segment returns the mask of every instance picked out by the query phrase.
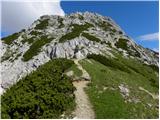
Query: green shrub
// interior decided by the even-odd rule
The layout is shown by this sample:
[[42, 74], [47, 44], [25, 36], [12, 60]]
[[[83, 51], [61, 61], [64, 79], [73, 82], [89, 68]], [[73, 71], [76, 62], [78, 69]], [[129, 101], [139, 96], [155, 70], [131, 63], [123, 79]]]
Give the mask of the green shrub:
[[107, 42], [106, 44], [111, 48], [112, 48], [111, 42]]
[[152, 86], [155, 87], [159, 88], [159, 80], [157, 79], [150, 78], [149, 81], [150, 81]]
[[157, 72], [159, 72], [159, 67], [155, 65], [151, 64], [152, 65], [147, 65]]
[[81, 15], [78, 16], [80, 20], [84, 20], [84, 17]]
[[114, 34], [116, 31], [116, 29], [111, 29], [111, 30]]
[[36, 25], [35, 29], [45, 29], [48, 25], [48, 23], [49, 19], [44, 19], [46, 20], [40, 21], [40, 23]]
[[117, 69], [125, 72], [130, 73], [130, 71], [125, 65], [118, 61], [114, 59], [110, 59], [106, 57], [101, 55], [91, 54], [92, 55], [88, 55], [87, 58], [91, 59], [95, 59], [94, 60], [99, 62], [104, 65], [110, 67], [114, 69]]
[[48, 43], [52, 41], [52, 39], [48, 39], [47, 36], [41, 36], [41, 38], [37, 40], [30, 46], [29, 50], [27, 50], [23, 56], [23, 61], [27, 61], [31, 59], [32, 59], [32, 57], [37, 55], [40, 51], [41, 47]]
[[88, 28], [94, 26], [91, 24], [87, 23], [83, 25], [74, 24], [72, 25], [73, 27], [72, 32], [69, 33], [63, 36], [59, 39], [59, 43], [60, 41], [61, 43], [67, 41], [65, 40], [70, 40], [75, 38], [79, 36], [81, 32], [82, 32], [88, 29]]
[[127, 42], [130, 40], [120, 38], [115, 44], [116, 47], [119, 48], [126, 50], [128, 53], [130, 55], [138, 57], [141, 57], [140, 53], [132, 46], [130, 46], [132, 50], [135, 50], [133, 51], [129, 50], [127, 44]]
[[134, 52], [129, 50], [128, 49], [128, 54], [133, 56], [140, 57], [141, 57], [141, 54], [132, 46], [131, 45], [131, 49], [135, 51]]
[[70, 80], [67, 76], [63, 74], [63, 71], [67, 69], [71, 66], [73, 65], [73, 61], [65, 59], [55, 59], [57, 60], [52, 60], [38, 68], [38, 69], [22, 79], [10, 88], [6, 90], [6, 91], [1, 97], [1, 115], [2, 119], [50, 119], [59, 118], [61, 117], [59, 116], [65, 112], [70, 111], [74, 108], [75, 104], [74, 99], [74, 95], [73, 93], [75, 89], [72, 84]]
[[20, 53], [16, 55], [15, 60], [16, 60], [20, 57], [22, 53]]
[[123, 32], [121, 31], [118, 32], [119, 34], [123, 34]]
[[86, 37], [87, 39], [91, 41], [99, 42], [102, 41], [98, 38], [96, 38], [96, 37], [91, 35], [87, 33], [82, 33], [82, 36]]
[[33, 31], [30, 32], [31, 35], [35, 35], [36, 36], [41, 34], [41, 32], [33, 30]]
[[32, 37], [27, 39], [23, 39], [22, 42], [23, 44], [27, 42], [29, 43], [27, 44], [30, 44], [34, 42], [35, 40], [36, 42], [36, 38], [34, 36]]
[[59, 17], [58, 20], [60, 24], [59, 27], [60, 28], [64, 27], [63, 20], [64, 19]]
[[16, 53], [14, 52], [8, 48], [7, 48], [6, 52], [4, 54], [1, 58], [1, 62], [3, 62], [10, 59], [12, 57], [14, 57], [12, 56]]
[[15, 33], [6, 37], [2, 38], [2, 40], [4, 43], [9, 45], [13, 43], [12, 42], [18, 38], [19, 37], [19, 33]]
[[117, 48], [121, 48], [125, 50], [128, 50], [127, 41], [129, 40], [120, 38], [115, 44], [115, 45]]
[[99, 22], [97, 25], [105, 31], [113, 30], [110, 28], [113, 26], [111, 24], [106, 22], [107, 21], [101, 21], [103, 22]]

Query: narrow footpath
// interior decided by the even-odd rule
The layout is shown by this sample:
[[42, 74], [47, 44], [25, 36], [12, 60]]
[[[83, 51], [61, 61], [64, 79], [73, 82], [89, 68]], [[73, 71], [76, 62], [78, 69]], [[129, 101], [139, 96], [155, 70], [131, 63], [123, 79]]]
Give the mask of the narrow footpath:
[[[76, 90], [74, 93], [75, 94], [76, 108], [74, 112], [73, 113], [75, 119], [94, 119], [95, 117], [94, 110], [93, 112], [92, 106], [87, 95], [84, 90], [85, 87], [87, 87], [87, 84], [91, 81], [81, 80], [77, 80], [79, 81], [74, 81], [73, 84], [75, 86]], [[78, 62], [78, 60], [76, 60], [74, 61], [77, 66], [82, 72], [82, 78], [89, 79], [90, 79], [90, 77], [86, 70], [84, 69], [83, 68]]]

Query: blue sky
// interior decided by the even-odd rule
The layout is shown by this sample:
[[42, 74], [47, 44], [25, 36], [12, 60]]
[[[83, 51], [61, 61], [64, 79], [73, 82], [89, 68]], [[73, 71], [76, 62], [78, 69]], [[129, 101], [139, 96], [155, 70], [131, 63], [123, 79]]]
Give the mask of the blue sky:
[[158, 33], [159, 29], [158, 8], [158, 1], [149, 1], [143, 2], [138, 1], [140, 2], [133, 1], [135, 2], [121, 1], [117, 2], [109, 1], [98, 2], [94, 1], [87, 1], [89, 2], [83, 1], [76, 2], [74, 1], [70, 2], [66, 1], [62, 1], [61, 4], [62, 9], [63, 9], [66, 14], [72, 13], [77, 11], [82, 12], [88, 11], [91, 12], [96, 12], [102, 15], [106, 16], [110, 16], [126, 33], [128, 35], [134, 39], [138, 44], [140, 44], [145, 47], [153, 49], [158, 49], [158, 45], [159, 46], [157, 37], [154, 37], [148, 40], [147, 37], [144, 41], [142, 38], [147, 36], [142, 36], [145, 35], [151, 34], [151, 35], [148, 36], [153, 36], [152, 34], [155, 33]]

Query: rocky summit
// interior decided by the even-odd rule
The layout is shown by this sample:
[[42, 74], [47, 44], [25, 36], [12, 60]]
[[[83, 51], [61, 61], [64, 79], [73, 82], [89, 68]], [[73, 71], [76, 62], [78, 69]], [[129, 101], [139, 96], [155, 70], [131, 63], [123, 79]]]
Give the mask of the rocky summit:
[[158, 66], [158, 53], [155, 52], [149, 49], [143, 48], [142, 46], [138, 45], [128, 36], [125, 33], [111, 18], [102, 16], [96, 13], [88, 13], [90, 12], [81, 13], [77, 12], [63, 17], [59, 16], [52, 15], [50, 16], [46, 15], [41, 17], [37, 20], [29, 27], [2, 39], [1, 52], [1, 62], [2, 72], [1, 70], [2, 77], [2, 81], [1, 86], [3, 89], [8, 87], [17, 82], [17, 81], [38, 68], [41, 65], [47, 62], [51, 59], [57, 58], [78, 59], [82, 59], [86, 58], [90, 54], [98, 54], [110, 56], [115, 57], [112, 51], [119, 53], [126, 58], [131, 58], [136, 59], [140, 61], [145, 64]]

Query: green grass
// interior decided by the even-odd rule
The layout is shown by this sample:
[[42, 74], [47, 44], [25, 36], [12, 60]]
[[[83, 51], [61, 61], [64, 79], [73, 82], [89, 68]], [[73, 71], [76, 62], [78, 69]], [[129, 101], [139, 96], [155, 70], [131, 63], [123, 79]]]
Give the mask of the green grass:
[[102, 41], [98, 38], [94, 36], [87, 33], [84, 33], [83, 31], [82, 36], [83, 36], [87, 38], [87, 39], [91, 41], [99, 42]]
[[105, 57], [101, 55], [91, 54], [92, 55], [88, 55], [87, 58], [89, 59], [93, 59], [97, 61], [106, 66], [113, 68], [113, 69], [117, 70], [117, 69], [125, 72], [130, 73], [130, 71], [125, 65], [120, 62], [117, 61], [117, 59], [113, 59]]
[[[91, 77], [91, 82], [87, 88], [86, 87], [86, 91], [93, 106], [96, 116], [96, 118], [104, 118], [102, 119], [111, 118], [109, 119], [116, 118], [114, 119], [121, 118], [158, 118], [158, 110], [156, 109], [156, 105], [158, 105], [158, 100], [154, 100], [151, 96], [144, 92], [139, 90], [138, 87], [142, 87], [152, 93], [154, 93], [158, 94], [158, 82], [153, 85], [150, 79], [153, 79], [158, 81], [158, 78], [155, 73], [156, 71], [152, 70], [150, 67], [143, 65], [143, 64], [136, 61], [126, 59], [118, 57], [116, 61], [121, 63], [131, 71], [129, 73], [125, 72], [119, 69], [115, 69], [114, 65], [113, 67], [112, 67], [101, 63], [92, 59], [90, 59], [92, 63], [90, 63], [86, 60], [79, 61], [81, 65], [82, 63], [83, 68], [87, 70]], [[131, 99], [135, 98], [140, 100], [141, 102], [137, 103], [129, 102], [126, 103], [124, 99], [120, 94], [119, 88], [117, 87], [121, 84], [123, 84], [127, 85], [129, 90], [130, 90], [129, 97]], [[148, 107], [147, 105], [148, 103], [152, 104], [152, 107]], [[107, 87], [106, 91], [102, 88]], [[131, 68], [127, 66], [129, 66], [134, 66]], [[142, 76], [142, 72], [144, 72], [143, 74]]]
[[27, 61], [31, 59], [39, 53], [42, 47], [43, 46], [48, 43], [52, 41], [52, 39], [48, 39], [47, 36], [41, 36], [41, 38], [35, 41], [25, 53], [23, 56], [23, 60], [22, 58], [23, 61]]
[[[95, 110], [94, 108], [96, 114], [96, 118], [99, 119], [108, 119], [125, 118], [129, 118], [128, 110], [129, 110], [127, 106], [122, 97], [118, 91], [108, 90], [106, 91], [108, 92], [104, 92], [100, 94], [94, 92], [97, 91], [98, 90], [94, 88], [90, 88], [89, 91], [87, 88], [87, 93], [89, 94], [91, 102], [94, 106]], [[103, 109], [102, 111], [102, 107], [103, 105]], [[92, 95], [92, 99], [91, 97]], [[94, 96], [93, 94], [94, 93]]]
[[15, 33], [6, 37], [2, 38], [2, 40], [4, 43], [9, 45], [12, 44], [14, 40], [15, 40], [19, 37], [19, 33]]
[[74, 72], [74, 75], [71, 77], [81, 77], [82, 75], [82, 71], [78, 69], [76, 64], [73, 64], [75, 65], [71, 65], [73, 66], [66, 70], [68, 71], [65, 72], [72, 71]]
[[39, 67], [38, 69], [19, 81], [10, 88], [6, 90], [6, 91], [1, 97], [1, 115], [2, 119], [51, 119], [60, 118], [60, 117], [64, 112], [69, 114], [74, 109], [75, 105], [74, 99], [74, 95], [73, 93], [75, 89], [72, 84], [70, 80], [67, 76], [63, 74], [64, 71], [74, 64], [73, 61], [65, 59], [55, 59]]
[[75, 38], [79, 36], [81, 32], [82, 32], [93, 26], [92, 24], [87, 23], [83, 25], [74, 24], [72, 25], [73, 27], [72, 32], [68, 33], [60, 38], [59, 41], [60, 42], [62, 43], [68, 40], [74, 39]]

